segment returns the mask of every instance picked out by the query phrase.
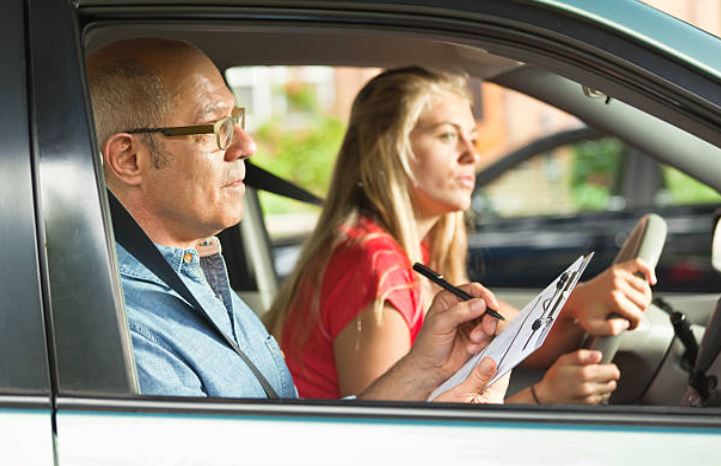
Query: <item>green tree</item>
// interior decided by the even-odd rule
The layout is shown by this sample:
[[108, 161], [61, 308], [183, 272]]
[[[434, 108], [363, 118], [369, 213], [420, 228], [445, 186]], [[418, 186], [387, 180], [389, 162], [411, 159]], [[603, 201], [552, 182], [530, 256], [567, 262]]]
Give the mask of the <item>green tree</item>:
[[[304, 129], [289, 131], [280, 119], [274, 119], [265, 124], [255, 132], [254, 137], [258, 146], [258, 153], [252, 158], [256, 164], [322, 197], [326, 194], [335, 160], [345, 129], [344, 125], [336, 118], [325, 116], [314, 116], [311, 124]], [[261, 199], [268, 214], [298, 211], [299, 205], [278, 197], [262, 193]]]

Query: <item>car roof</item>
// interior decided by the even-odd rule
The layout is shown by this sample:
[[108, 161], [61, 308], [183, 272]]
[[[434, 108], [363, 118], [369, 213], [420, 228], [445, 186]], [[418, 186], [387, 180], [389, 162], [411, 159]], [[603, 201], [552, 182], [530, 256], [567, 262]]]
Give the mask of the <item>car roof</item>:
[[[76, 0], [75, 4], [81, 8], [114, 8], [119, 10], [149, 7], [190, 11], [198, 6], [207, 9], [234, 6], [271, 9], [288, 7], [321, 10], [333, 10], [345, 12], [351, 19], [354, 12], [373, 12], [424, 11], [432, 13], [440, 18], [452, 18], [461, 15], [467, 20], [476, 16], [479, 21], [483, 21], [487, 3], [519, 4], [556, 10], [584, 22], [608, 29], [619, 35], [633, 37], [635, 41], [663, 51], [682, 62], [717, 78], [721, 78], [721, 55], [714, 50], [720, 42], [716, 37], [637, 0], [615, 0], [611, 2], [600, 2], [596, 0], [503, 0], [499, 2], [472, 2], [457, 0], [398, 0], [394, 1], [380, 0], [351, 1], [321, 0], [310, 1], [296, 0], [272, 0], [260, 1], [238, 0], [219, 0], [210, 5], [204, 0]], [[235, 47], [227, 47], [229, 53]]]

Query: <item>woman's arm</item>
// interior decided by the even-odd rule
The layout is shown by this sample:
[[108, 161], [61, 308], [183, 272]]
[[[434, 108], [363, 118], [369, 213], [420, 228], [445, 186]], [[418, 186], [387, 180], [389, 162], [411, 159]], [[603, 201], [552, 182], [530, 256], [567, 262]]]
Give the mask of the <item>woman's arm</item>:
[[359, 394], [384, 373], [400, 359], [407, 354], [411, 347], [410, 336], [410, 330], [405, 320], [394, 307], [386, 303], [379, 312], [372, 304], [365, 309], [341, 331], [335, 339], [333, 344], [334, 356], [341, 396]]

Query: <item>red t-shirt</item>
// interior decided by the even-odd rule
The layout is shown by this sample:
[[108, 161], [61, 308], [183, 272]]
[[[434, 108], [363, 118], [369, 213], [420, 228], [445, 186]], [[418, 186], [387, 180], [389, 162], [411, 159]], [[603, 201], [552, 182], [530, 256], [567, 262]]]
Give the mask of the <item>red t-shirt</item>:
[[[362, 217], [355, 226], [345, 229], [345, 237], [335, 248], [324, 272], [319, 300], [320, 312], [319, 320], [312, 329], [301, 351], [294, 351], [290, 348], [288, 336], [298, 330], [297, 320], [293, 317], [307, 315], [307, 309], [291, 309], [284, 327], [281, 344], [286, 356], [286, 362], [292, 374], [300, 396], [306, 398], [336, 399], [340, 396], [338, 380], [333, 351], [333, 342], [343, 329], [378, 297], [384, 297], [384, 301], [389, 304], [399, 312], [409, 327], [412, 344], [422, 325], [424, 314], [420, 298], [420, 290], [409, 260], [401, 246], [387, 233], [370, 219]], [[310, 307], [309, 299], [299, 304]], [[429, 254], [424, 246], [424, 257]]]

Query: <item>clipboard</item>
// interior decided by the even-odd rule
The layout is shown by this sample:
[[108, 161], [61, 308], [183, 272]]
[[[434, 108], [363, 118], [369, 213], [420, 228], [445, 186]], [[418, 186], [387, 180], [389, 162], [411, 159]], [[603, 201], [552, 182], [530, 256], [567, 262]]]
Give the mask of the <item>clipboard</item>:
[[521, 362], [542, 345], [571, 293], [575, 287], [594, 253], [590, 253], [580, 257], [575, 261], [542, 291], [528, 303], [486, 347], [468, 360], [464, 366], [432, 392], [428, 399], [430, 401], [464, 381], [479, 362], [486, 356], [491, 357], [497, 363], [497, 373], [488, 385], [491, 385]]

